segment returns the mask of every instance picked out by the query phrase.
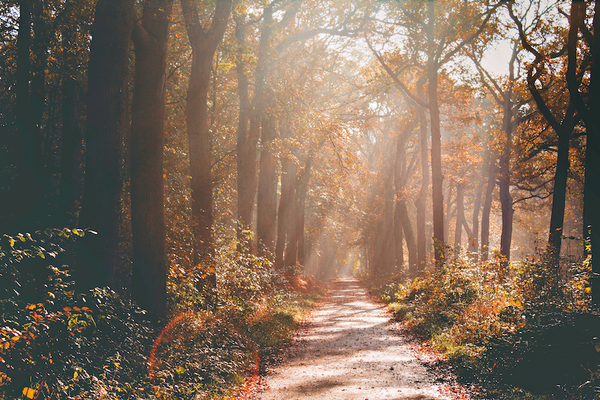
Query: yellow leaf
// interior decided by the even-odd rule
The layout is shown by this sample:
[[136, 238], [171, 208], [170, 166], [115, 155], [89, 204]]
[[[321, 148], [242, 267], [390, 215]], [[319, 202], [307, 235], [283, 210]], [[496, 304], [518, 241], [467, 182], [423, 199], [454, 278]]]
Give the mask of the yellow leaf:
[[23, 390], [23, 396], [24, 396], [30, 399], [34, 399], [36, 392], [37, 391], [33, 389], [28, 387], [25, 387]]

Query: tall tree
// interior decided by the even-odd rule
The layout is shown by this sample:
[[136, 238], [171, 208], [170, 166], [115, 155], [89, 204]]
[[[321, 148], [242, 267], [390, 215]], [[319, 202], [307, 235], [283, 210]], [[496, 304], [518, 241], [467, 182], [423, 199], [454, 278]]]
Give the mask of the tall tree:
[[84, 195], [80, 221], [80, 226], [93, 229], [98, 235], [86, 235], [79, 243], [78, 258], [79, 283], [84, 286], [112, 284], [114, 280], [114, 270], [117, 258], [118, 234], [122, 186], [121, 175], [121, 138], [119, 134], [119, 125], [124, 105], [124, 85], [126, 77], [131, 35], [134, 21], [134, 0], [98, 0], [92, 30], [92, 38], [88, 71], [88, 120], [86, 136], [86, 161]]
[[211, 25], [209, 29], [204, 29], [199, 19], [199, 15], [196, 3], [192, 0], [181, 0], [182, 7], [186, 28], [192, 49], [192, 64], [187, 95], [186, 118], [188, 134], [192, 196], [192, 221], [194, 237], [194, 264], [203, 264], [208, 275], [207, 283], [214, 287], [216, 283], [216, 277], [212, 263], [213, 231], [213, 193], [211, 168], [212, 164], [211, 159], [212, 139], [209, 127], [208, 108], [208, 95], [212, 66], [217, 47], [222, 40], [230, 14], [232, 0], [217, 0]]
[[[512, 149], [513, 133], [518, 121], [516, 117], [516, 108], [520, 105], [515, 99], [515, 92], [514, 88], [517, 78], [515, 70], [519, 48], [518, 42], [512, 42], [512, 52], [508, 67], [508, 81], [504, 87], [483, 68], [477, 56], [471, 53], [471, 58], [474, 62], [480, 75], [481, 81], [496, 102], [502, 109], [502, 128], [501, 149], [498, 155], [498, 183], [502, 214], [502, 223], [500, 252], [504, 259], [503, 262], [505, 267], [510, 260], [510, 253], [512, 240], [513, 222], [513, 199], [510, 191], [511, 183], [511, 171], [510, 164]], [[495, 168], [490, 170], [490, 174], [496, 173]]]
[[[244, 77], [238, 84], [240, 88], [240, 103], [244, 103], [243, 115], [240, 113], [240, 124], [238, 128], [238, 221], [238, 239], [243, 239], [243, 232], [249, 229], [252, 221], [254, 208], [254, 201], [257, 189], [256, 152], [257, 143], [260, 136], [260, 125], [264, 110], [265, 83], [269, 64], [269, 55], [272, 37], [274, 2], [266, 5], [263, 12], [263, 21], [257, 57], [256, 71], [254, 75], [254, 93], [251, 105], [248, 109], [244, 108], [250, 105], [247, 90], [247, 81]], [[242, 46], [244, 23], [240, 19], [236, 31], [238, 38], [238, 45]], [[238, 78], [241, 73], [245, 73], [245, 64], [241, 58], [238, 62]]]
[[[581, 114], [586, 130], [584, 201], [583, 233], [590, 251], [585, 251], [591, 263], [592, 275], [591, 279], [592, 297], [592, 303], [596, 308], [600, 303], [600, 212], [598, 205], [600, 201], [600, 116], [597, 111], [600, 106], [600, 42], [596, 36], [600, 29], [600, 3], [595, 1], [593, 11], [592, 29], [587, 28], [584, 21], [587, 7], [586, 2], [573, 0], [571, 5], [570, 24], [567, 53], [568, 59], [568, 66], [566, 76], [570, 96], [577, 108], [577, 112]], [[578, 66], [578, 45], [580, 33], [589, 49], [589, 58], [585, 63], [582, 59]], [[588, 60], [589, 64], [590, 79], [586, 94], [582, 87], [581, 82]]]
[[311, 148], [307, 157], [303, 170], [299, 175], [296, 193], [297, 197], [295, 227], [296, 225], [297, 253], [297, 261], [299, 265], [306, 266], [306, 260], [305, 230], [306, 208], [306, 203], [313, 161], [314, 153]]
[[481, 257], [482, 261], [488, 260], [489, 254], [490, 217], [491, 209], [492, 208], [493, 194], [496, 184], [496, 179], [498, 167], [497, 166], [497, 157], [495, 151], [491, 150], [488, 151], [489, 157], [489, 166], [487, 172], [487, 183], [486, 185], [484, 202], [482, 211], [481, 224]]
[[83, 139], [81, 130], [78, 123], [78, 101], [80, 95], [76, 77], [77, 69], [77, 62], [76, 53], [78, 32], [71, 22], [76, 13], [76, 8], [73, 1], [69, 1], [65, 4], [64, 15], [65, 23], [61, 24], [62, 52], [63, 59], [62, 94], [62, 125], [61, 158], [59, 198], [57, 202], [58, 212], [62, 213], [70, 226], [74, 227], [78, 225], [77, 216], [76, 203], [80, 195], [78, 189], [79, 183], [76, 179], [77, 160], [77, 153], [80, 149]]
[[[406, 242], [408, 251], [408, 272], [409, 276], [415, 276], [419, 273], [417, 244], [415, 241], [414, 233], [410, 219], [404, 192], [406, 179], [408, 175], [406, 159], [406, 143], [416, 124], [412, 123], [402, 132], [397, 137], [393, 184], [395, 189], [395, 196], [394, 225], [396, 240], [396, 249], [397, 259], [400, 261], [399, 255], [401, 250], [397, 247], [403, 247], [403, 238]], [[403, 259], [401, 263], [396, 265], [403, 267]]]
[[[419, 122], [420, 142], [421, 186], [415, 204], [417, 211], [417, 248], [418, 254], [417, 263], [417, 274], [420, 274], [425, 268], [427, 256], [426, 229], [426, 202], [429, 186], [429, 157], [428, 134], [427, 120], [425, 112], [425, 107], [421, 104], [416, 104]], [[425, 79], [421, 79], [418, 83], [417, 92], [418, 97], [421, 103], [425, 103], [425, 95], [423, 91], [423, 87], [425, 83]]]
[[273, 152], [274, 142], [277, 136], [276, 125], [273, 115], [265, 115], [262, 122], [261, 137], [260, 162], [260, 172], [258, 184], [257, 213], [257, 235], [259, 250], [264, 250], [268, 253], [275, 252], [276, 230], [277, 204], [277, 160]]
[[[551, 126], [557, 137], [557, 155], [554, 182], [553, 195], [548, 244], [556, 264], [559, 260], [562, 242], [564, 218], [566, 199], [567, 182], [570, 164], [569, 159], [569, 153], [571, 135], [580, 118], [576, 113], [575, 101], [570, 95], [567, 102], [567, 106], [555, 112], [551, 108], [549, 101], [544, 98], [540, 86], [548, 91], [548, 84], [544, 84], [546, 65], [551, 59], [561, 57], [562, 51], [557, 52], [548, 56], [543, 54], [530, 43], [523, 26], [522, 19], [517, 16], [512, 6], [509, 4], [509, 12], [518, 29], [522, 46], [536, 58], [527, 69], [527, 86], [539, 111], [547, 122]], [[568, 90], [559, 87], [559, 91]], [[567, 60], [574, 62], [573, 57]], [[556, 117], [555, 113], [563, 114]]]
[[135, 72], [132, 105], [131, 140], [131, 214], [133, 249], [132, 298], [155, 317], [165, 316], [166, 310], [166, 284], [167, 268], [165, 254], [165, 230], [163, 168], [166, 65], [167, 49], [173, 0], [145, 0], [141, 19], [136, 18], [132, 37], [135, 48]]
[[[285, 251], [288, 251], [288, 260], [291, 255], [290, 250], [285, 247], [289, 239], [290, 228], [293, 224], [295, 193], [295, 182], [297, 171], [296, 161], [291, 151], [280, 158], [282, 171], [281, 176], [281, 194], [278, 208], [277, 223], [277, 238], [275, 250], [275, 264], [276, 268], [281, 269], [286, 266]], [[280, 135], [282, 140], [289, 139], [292, 135], [290, 126], [288, 121], [283, 121], [280, 126]]]

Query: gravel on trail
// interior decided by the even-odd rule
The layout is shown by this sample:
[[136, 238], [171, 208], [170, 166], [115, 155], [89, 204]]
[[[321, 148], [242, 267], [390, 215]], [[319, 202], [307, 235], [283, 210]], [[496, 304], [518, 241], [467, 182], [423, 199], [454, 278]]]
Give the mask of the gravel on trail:
[[331, 399], [357, 400], [434, 399], [453, 399], [465, 397], [452, 394], [444, 380], [436, 376], [416, 357], [415, 350], [408, 338], [398, 333], [397, 322], [392, 321], [384, 306], [375, 302], [357, 280], [350, 278], [344, 278], [333, 281], [328, 294], [312, 312], [305, 329], [301, 329], [290, 349], [284, 363], [271, 370], [263, 379], [262, 389], [253, 397], [258, 400]]

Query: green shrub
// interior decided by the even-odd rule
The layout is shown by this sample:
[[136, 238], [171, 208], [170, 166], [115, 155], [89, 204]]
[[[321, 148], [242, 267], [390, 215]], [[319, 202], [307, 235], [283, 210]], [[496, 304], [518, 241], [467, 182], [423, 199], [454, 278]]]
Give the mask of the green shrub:
[[[197, 284], [204, 270], [184, 271], [174, 268], [169, 278], [171, 318], [160, 326], [151, 322], [144, 311], [108, 288], [96, 288], [85, 293], [76, 293], [68, 266], [56, 267], [45, 261], [57, 259], [67, 243], [86, 233], [78, 230], [56, 229], [30, 235], [4, 236], [0, 244], [0, 276], [2, 280], [0, 303], [0, 398], [90, 399], [187, 398], [223, 398], [232, 394], [249, 371], [256, 370], [256, 362], [264, 363], [274, 359], [279, 349], [289, 343], [302, 313], [314, 304], [315, 297], [291, 293], [285, 279], [273, 270], [268, 257], [259, 257], [246, 253], [238, 253], [233, 245], [223, 246], [217, 253], [219, 285], [217, 292], [203, 293]], [[23, 286], [41, 290], [25, 297], [19, 289]], [[214, 296], [211, 311], [205, 311], [209, 296]]]

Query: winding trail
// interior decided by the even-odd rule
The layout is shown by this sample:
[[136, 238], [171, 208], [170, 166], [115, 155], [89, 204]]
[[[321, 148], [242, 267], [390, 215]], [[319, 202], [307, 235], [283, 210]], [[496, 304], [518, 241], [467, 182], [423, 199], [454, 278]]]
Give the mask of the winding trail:
[[414, 349], [409, 345], [409, 340], [394, 330], [398, 323], [391, 320], [383, 305], [375, 303], [355, 279], [345, 278], [333, 282], [328, 295], [313, 311], [307, 327], [301, 331], [291, 348], [285, 363], [277, 367], [265, 377], [264, 390], [256, 395], [255, 399], [268, 400], [320, 399], [369, 400], [384, 399], [388, 400], [403, 399], [455, 399], [441, 379], [435, 376], [416, 358]]

